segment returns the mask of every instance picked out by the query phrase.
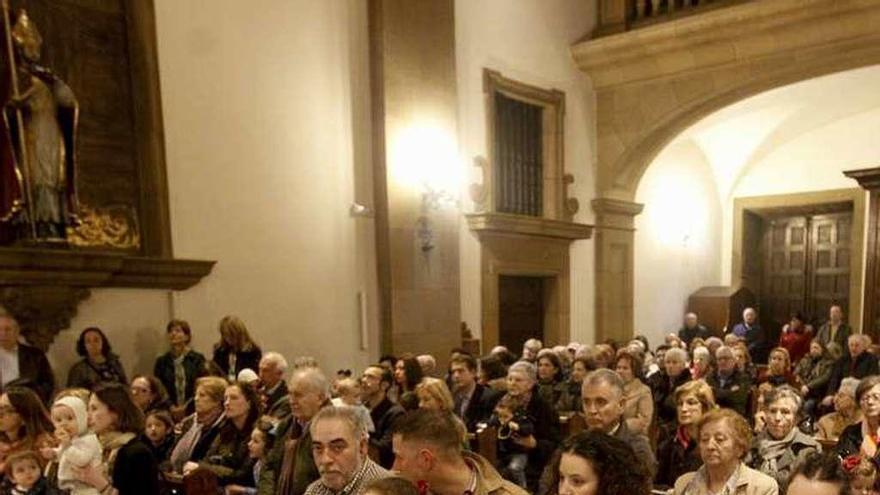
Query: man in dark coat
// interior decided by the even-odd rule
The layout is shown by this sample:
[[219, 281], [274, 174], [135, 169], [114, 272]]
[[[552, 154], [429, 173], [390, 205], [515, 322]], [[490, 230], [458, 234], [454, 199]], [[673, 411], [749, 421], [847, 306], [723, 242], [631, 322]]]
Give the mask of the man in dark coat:
[[834, 396], [844, 378], [851, 377], [861, 379], [868, 376], [880, 374], [877, 357], [867, 350], [871, 343], [871, 337], [865, 334], [854, 334], [848, 338], [848, 347], [849, 353], [842, 356], [835, 365], [831, 375], [822, 405], [827, 407], [832, 405]]
[[469, 432], [476, 431], [478, 423], [488, 420], [492, 413], [495, 405], [503, 394], [477, 383], [477, 361], [472, 355], [459, 354], [450, 361], [450, 374], [453, 387], [454, 403], [453, 411], [464, 423]]
[[404, 409], [399, 405], [392, 403], [387, 396], [387, 391], [391, 387], [393, 378], [389, 370], [377, 364], [367, 367], [361, 379], [362, 395], [362, 401], [370, 411], [371, 417], [374, 424], [374, 432], [370, 435], [369, 448], [377, 454], [380, 465], [389, 470], [394, 462], [394, 456], [392, 448], [392, 429], [396, 420], [404, 414]]
[[696, 313], [690, 312], [685, 315], [684, 324], [678, 333], [679, 338], [686, 344], [689, 345], [692, 340], [698, 337], [704, 339], [710, 338], [711, 334], [707, 327], [699, 323]]
[[11, 385], [25, 386], [32, 389], [41, 399], [45, 404], [49, 404], [54, 392], [55, 385], [54, 374], [44, 352], [37, 348], [19, 342], [20, 332], [20, 327], [16, 319], [10, 315], [4, 313], [0, 318], [0, 379], [4, 388]]
[[765, 331], [757, 320], [757, 311], [750, 307], [743, 310], [743, 322], [737, 324], [732, 328], [732, 333], [745, 341], [751, 358], [754, 363], [764, 364], [767, 363], [767, 359], [770, 348]]
[[715, 354], [716, 360], [716, 371], [707, 377], [707, 384], [712, 388], [716, 403], [721, 407], [733, 409], [741, 415], [748, 418], [747, 408], [751, 387], [751, 380], [746, 373], [737, 369], [735, 357], [730, 347], [722, 346], [717, 349]]

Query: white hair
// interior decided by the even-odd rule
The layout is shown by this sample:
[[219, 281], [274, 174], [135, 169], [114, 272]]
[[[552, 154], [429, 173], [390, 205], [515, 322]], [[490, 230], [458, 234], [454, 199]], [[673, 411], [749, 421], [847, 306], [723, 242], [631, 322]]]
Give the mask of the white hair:
[[279, 353], [270, 351], [263, 355], [261, 361], [271, 365], [277, 370], [285, 374], [288, 368], [288, 363], [285, 357]]
[[686, 364], [688, 356], [686, 351], [680, 348], [676, 347], [672, 347], [668, 349], [664, 355], [664, 360], [671, 357], [676, 358], [682, 362]]
[[296, 370], [291, 378], [291, 384], [302, 383], [312, 391], [321, 394], [326, 398], [330, 398], [331, 392], [330, 383], [326, 377], [320, 369], [307, 367]]
[[849, 396], [854, 398], [856, 394], [856, 391], [861, 381], [859, 379], [851, 377], [847, 377], [842, 380], [838, 390], [839, 393], [843, 393]]
[[540, 339], [531, 338], [526, 340], [522, 347], [527, 348], [536, 352], [542, 348], [543, 348], [543, 344]]
[[508, 369], [508, 374], [518, 372], [526, 374], [528, 378], [532, 381], [537, 381], [537, 368], [534, 364], [527, 361], [521, 361], [514, 362]]

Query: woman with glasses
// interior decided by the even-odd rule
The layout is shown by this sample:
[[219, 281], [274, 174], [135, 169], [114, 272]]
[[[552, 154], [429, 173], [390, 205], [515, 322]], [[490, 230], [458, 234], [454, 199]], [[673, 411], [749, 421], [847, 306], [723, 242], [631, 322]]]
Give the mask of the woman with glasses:
[[844, 429], [838, 441], [836, 448], [837, 454], [844, 459], [853, 455], [860, 455], [872, 458], [876, 462], [880, 462], [880, 449], [878, 449], [878, 439], [880, 439], [880, 376], [874, 375], [862, 379], [856, 391], [856, 400], [863, 412], [863, 420]]
[[158, 410], [169, 410], [171, 404], [168, 398], [168, 395], [161, 381], [154, 376], [148, 375], [136, 375], [132, 381], [130, 386], [130, 390], [133, 402], [145, 415]]

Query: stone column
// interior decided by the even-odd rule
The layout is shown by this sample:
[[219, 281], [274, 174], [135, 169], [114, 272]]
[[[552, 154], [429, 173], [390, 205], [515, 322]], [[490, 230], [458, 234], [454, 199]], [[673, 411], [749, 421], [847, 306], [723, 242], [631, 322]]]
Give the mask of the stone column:
[[634, 330], [633, 294], [634, 290], [634, 218], [643, 210], [643, 205], [635, 202], [608, 198], [597, 198], [591, 202], [596, 215], [595, 235], [596, 331], [596, 343], [610, 338], [620, 342], [631, 340]]
[[457, 191], [440, 191], [429, 179], [442, 174], [442, 167], [457, 167], [457, 99], [456, 94], [454, 0], [371, 0], [369, 4], [374, 177], [376, 210], [377, 258], [379, 273], [382, 351], [398, 354], [403, 352], [432, 353], [441, 361], [447, 356], [450, 348], [461, 345], [460, 321], [459, 224], [461, 215], [454, 201]]
[[865, 253], [866, 263], [863, 309], [862, 332], [871, 335], [875, 343], [880, 335], [880, 283], [880, 237], [880, 184], [880, 167], [876, 168], [845, 171], [844, 175], [855, 180], [869, 193], [867, 227], [867, 244]]

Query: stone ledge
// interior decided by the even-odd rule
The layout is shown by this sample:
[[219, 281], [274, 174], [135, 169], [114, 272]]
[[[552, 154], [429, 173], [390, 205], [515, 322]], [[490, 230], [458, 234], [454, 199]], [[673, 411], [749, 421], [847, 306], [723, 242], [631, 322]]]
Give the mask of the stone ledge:
[[193, 286], [211, 271], [216, 261], [140, 257], [121, 254], [57, 249], [22, 248], [0, 248], [0, 286], [11, 286], [52, 285], [89, 288], [102, 287], [123, 287], [183, 290]]
[[496, 232], [545, 237], [575, 240], [592, 238], [593, 225], [581, 224], [543, 218], [500, 213], [479, 213], [465, 215], [470, 229], [478, 233], [487, 232]]

